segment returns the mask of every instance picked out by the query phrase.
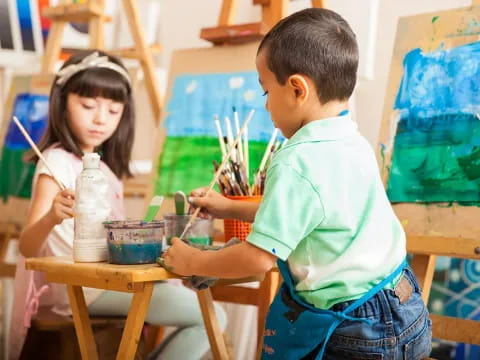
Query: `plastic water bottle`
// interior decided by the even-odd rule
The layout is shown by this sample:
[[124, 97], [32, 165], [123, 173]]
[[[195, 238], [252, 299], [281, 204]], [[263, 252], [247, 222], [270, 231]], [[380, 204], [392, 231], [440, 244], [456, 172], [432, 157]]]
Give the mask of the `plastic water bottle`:
[[109, 192], [108, 182], [107, 178], [100, 168], [100, 156], [96, 153], [86, 153], [82, 159], [84, 168], [76, 180], [74, 231], [73, 253], [74, 261], [79, 262], [96, 262], [108, 260], [108, 252], [105, 229], [102, 223], [107, 220], [110, 213]]

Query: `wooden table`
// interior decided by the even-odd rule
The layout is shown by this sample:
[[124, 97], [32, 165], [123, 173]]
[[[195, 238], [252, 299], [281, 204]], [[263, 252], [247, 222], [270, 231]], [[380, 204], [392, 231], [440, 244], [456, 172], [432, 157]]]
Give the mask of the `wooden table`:
[[[82, 290], [82, 286], [118, 291], [134, 293], [131, 306], [128, 314], [119, 349], [117, 355], [117, 360], [134, 359], [152, 293], [154, 282], [178, 277], [155, 264], [135, 265], [116, 265], [103, 262], [99, 263], [75, 263], [71, 257], [43, 257], [26, 259], [26, 269], [45, 272], [47, 281], [57, 283], [66, 284], [82, 359], [89, 359], [98, 360], [98, 355], [87, 308]], [[210, 289], [196, 291], [214, 359], [228, 359], [228, 354], [222, 332], [218, 324]], [[261, 276], [244, 279], [218, 281], [221, 285], [263, 280]]]

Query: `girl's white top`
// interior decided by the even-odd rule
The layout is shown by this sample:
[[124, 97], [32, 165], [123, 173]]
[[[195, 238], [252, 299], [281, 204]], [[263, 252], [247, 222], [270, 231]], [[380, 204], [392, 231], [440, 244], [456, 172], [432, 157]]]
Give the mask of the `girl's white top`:
[[[45, 151], [43, 154], [51, 169], [60, 180], [66, 187], [75, 191], [77, 177], [83, 169], [82, 160], [73, 154], [65, 150], [58, 145], [54, 145]], [[74, 229], [74, 219], [65, 219], [61, 224], [55, 226], [47, 238], [45, 245], [51, 250], [53, 256], [72, 256], [73, 249]], [[111, 191], [111, 212], [109, 218], [111, 220], [119, 220], [124, 218], [123, 197], [123, 186], [121, 182], [104, 162], [100, 161], [100, 168], [107, 177]], [[55, 305], [53, 310], [63, 315], [70, 315], [70, 309], [66, 287], [58, 284], [50, 284], [55, 296]], [[90, 288], [84, 288], [84, 293], [87, 306], [91, 303], [100, 295], [103, 290]], [[39, 175], [44, 174], [50, 175], [42, 161], [38, 161], [33, 181], [33, 191], [35, 191], [35, 186]]]
[[[47, 282], [43, 273], [33, 271], [25, 269], [24, 257], [19, 253], [15, 277], [14, 299], [9, 341], [10, 345], [9, 359], [17, 359], [20, 354], [31, 320], [40, 306], [52, 306], [52, 310], [62, 315], [71, 315], [71, 310], [69, 304], [66, 286]], [[44, 151], [43, 155], [57, 178], [68, 188], [75, 191], [75, 182], [83, 167], [81, 159], [56, 144]], [[68, 256], [72, 258], [74, 233], [74, 219], [68, 219], [53, 228], [37, 256]], [[100, 168], [108, 178], [111, 200], [111, 210], [109, 219], [114, 220], [124, 219], [123, 195], [123, 186], [121, 182], [104, 162], [100, 162]], [[87, 306], [92, 303], [104, 290], [88, 288], [83, 288]], [[38, 161], [33, 181], [33, 193], [39, 176], [43, 174], [51, 175], [43, 163]]]

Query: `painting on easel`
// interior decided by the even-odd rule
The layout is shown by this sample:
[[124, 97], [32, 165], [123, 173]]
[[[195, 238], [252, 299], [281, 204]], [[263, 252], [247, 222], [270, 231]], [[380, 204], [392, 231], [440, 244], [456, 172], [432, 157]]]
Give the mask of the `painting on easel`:
[[25, 61], [39, 60], [37, 59], [43, 52], [43, 46], [37, 0], [0, 0], [0, 66], [5, 66], [20, 65]]
[[[476, 239], [480, 230], [480, 112], [480, 44], [477, 39], [480, 32], [480, 6], [465, 8], [401, 18], [398, 24], [380, 136], [378, 159], [389, 198], [407, 233], [413, 235]], [[429, 306], [432, 313], [468, 319], [480, 320], [480, 307], [478, 283], [480, 272], [477, 260], [439, 258], [429, 300]], [[480, 347], [460, 343], [455, 349], [457, 359], [479, 359]]]
[[405, 56], [403, 64], [404, 68], [402, 80], [394, 106], [398, 113], [399, 118], [388, 185], [388, 195], [392, 202], [461, 202], [478, 203], [480, 199], [479, 185], [480, 179], [480, 41], [445, 49], [441, 48], [430, 52], [424, 52], [420, 49], [414, 49]]
[[[213, 48], [183, 50], [175, 53], [172, 62], [164, 121], [166, 139], [158, 163], [158, 176], [155, 186], [155, 194], [171, 195], [179, 189], [187, 193], [195, 188], [207, 185], [210, 181], [214, 170], [212, 163], [215, 159], [220, 162], [222, 157], [215, 127], [214, 116], [218, 116], [222, 122], [227, 116], [232, 118], [233, 108], [237, 109], [241, 123], [251, 109], [256, 111], [248, 127], [250, 174], [257, 168], [274, 129], [268, 113], [265, 108], [265, 100], [254, 65], [257, 43], [245, 45]], [[221, 64], [217, 59], [222, 59]]]
[[25, 155], [30, 148], [12, 121], [12, 115], [16, 115], [36, 143], [43, 134], [47, 123], [48, 103], [48, 94], [53, 77], [48, 75], [29, 76], [25, 75], [13, 76], [5, 106], [5, 110], [0, 128], [0, 175], [0, 213], [3, 222], [9, 222], [21, 224], [25, 221], [28, 202], [31, 194], [31, 186], [35, 165], [24, 161]]
[[[24, 159], [25, 154], [30, 150], [30, 146], [14, 123], [10, 121], [5, 139], [0, 158], [0, 173], [7, 174], [0, 178], [0, 196], [5, 202], [9, 196], [14, 196], [24, 198], [29, 198], [31, 194], [31, 187], [35, 165], [32, 163], [26, 163]], [[38, 143], [46, 128], [48, 116], [48, 96], [29, 93], [20, 93], [16, 97], [11, 115], [18, 118], [35, 143]]]

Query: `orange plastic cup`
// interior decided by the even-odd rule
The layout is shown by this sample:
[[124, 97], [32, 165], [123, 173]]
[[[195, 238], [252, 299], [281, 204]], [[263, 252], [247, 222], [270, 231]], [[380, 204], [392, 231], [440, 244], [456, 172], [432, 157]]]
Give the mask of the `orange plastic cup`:
[[[252, 224], [235, 219], [224, 219], [224, 227], [225, 241], [227, 241], [234, 237], [238, 238], [242, 241], [245, 241], [249, 233], [251, 232]], [[234, 200], [242, 201], [255, 202], [260, 203], [262, 199], [262, 195], [254, 195], [252, 196], [225, 196], [228, 198]]]

